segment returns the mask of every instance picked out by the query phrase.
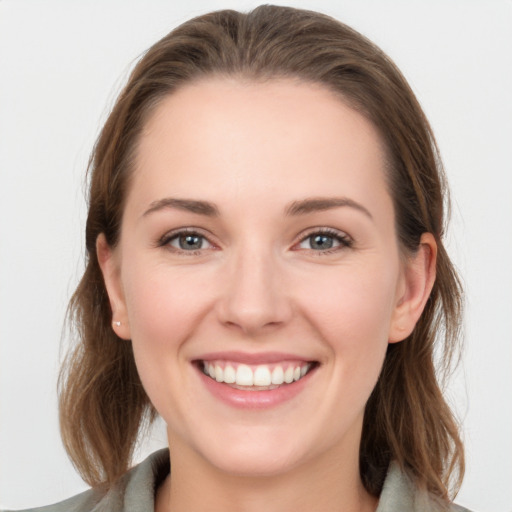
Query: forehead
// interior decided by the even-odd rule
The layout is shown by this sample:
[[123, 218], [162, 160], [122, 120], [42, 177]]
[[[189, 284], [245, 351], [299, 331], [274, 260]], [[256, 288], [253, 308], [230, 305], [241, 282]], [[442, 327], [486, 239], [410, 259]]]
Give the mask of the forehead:
[[366, 188], [375, 188], [378, 183], [385, 189], [385, 152], [380, 136], [372, 124], [328, 89], [320, 85], [289, 80], [273, 80], [262, 83], [229, 78], [216, 78], [203, 80], [183, 87], [163, 100], [146, 123], [139, 142], [133, 187], [142, 202], [152, 201], [165, 190], [170, 194], [180, 196], [217, 194], [219, 201], [245, 193], [273, 193], [278, 200], [279, 193], [291, 192], [283, 183], [289, 184], [297, 195], [332, 195], [334, 186], [340, 194], [360, 195]]

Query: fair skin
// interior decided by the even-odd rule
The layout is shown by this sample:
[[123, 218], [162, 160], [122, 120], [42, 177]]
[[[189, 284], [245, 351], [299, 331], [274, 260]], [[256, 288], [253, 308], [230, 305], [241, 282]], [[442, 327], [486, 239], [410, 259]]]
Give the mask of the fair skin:
[[[282, 80], [256, 84], [238, 79], [214, 78], [185, 86], [162, 101], [143, 129], [123, 218], [119, 244], [112, 250], [101, 235], [97, 242], [98, 256], [110, 298], [117, 335], [132, 342], [138, 371], [150, 399], [166, 422], [173, 470], [156, 495], [156, 510], [177, 512], [194, 510], [287, 511], [375, 511], [378, 501], [366, 492], [359, 477], [358, 453], [365, 404], [377, 380], [388, 345], [406, 339], [421, 314], [434, 281], [436, 246], [432, 236], [424, 233], [417, 253], [404, 257], [397, 242], [392, 201], [386, 185], [384, 148], [373, 125], [321, 86]], [[295, 382], [282, 382], [280, 371], [294, 373]], [[248, 374], [258, 385], [242, 381]]]

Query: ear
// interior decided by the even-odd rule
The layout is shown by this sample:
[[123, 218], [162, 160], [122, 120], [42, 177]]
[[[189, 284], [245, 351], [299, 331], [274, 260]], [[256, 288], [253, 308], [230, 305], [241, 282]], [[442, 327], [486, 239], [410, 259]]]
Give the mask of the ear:
[[395, 343], [403, 340], [411, 334], [424, 309], [426, 303], [430, 295], [436, 276], [437, 244], [434, 237], [431, 233], [424, 233], [421, 237], [417, 252], [410, 256], [405, 260], [400, 283], [398, 289], [397, 299], [389, 332], [389, 343]]
[[102, 272], [112, 312], [112, 328], [117, 335], [121, 338], [127, 340], [131, 339], [130, 329], [128, 319], [126, 304], [120, 276], [120, 267], [118, 259], [118, 254], [109, 246], [103, 233], [96, 238], [96, 251], [99, 265]]

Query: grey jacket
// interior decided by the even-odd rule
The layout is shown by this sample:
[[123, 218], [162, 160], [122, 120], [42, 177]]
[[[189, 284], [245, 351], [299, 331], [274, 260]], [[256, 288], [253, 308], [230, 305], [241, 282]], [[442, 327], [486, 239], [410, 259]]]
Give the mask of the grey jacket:
[[[169, 470], [169, 451], [165, 449], [154, 453], [141, 463], [128, 472], [115, 487], [111, 489], [105, 494], [99, 494], [93, 490], [89, 490], [59, 503], [39, 508], [23, 511], [27, 512], [154, 512], [154, 496], [157, 485], [165, 478]], [[444, 510], [439, 502], [416, 490], [409, 478], [401, 472], [397, 464], [391, 464], [384, 485], [376, 512], [431, 512]], [[466, 508], [451, 504], [445, 511], [454, 512], [469, 512]]]

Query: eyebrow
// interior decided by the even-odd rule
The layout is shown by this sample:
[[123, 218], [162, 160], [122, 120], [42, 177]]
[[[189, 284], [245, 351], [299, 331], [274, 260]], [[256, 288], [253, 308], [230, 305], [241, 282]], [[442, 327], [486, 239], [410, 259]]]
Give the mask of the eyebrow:
[[164, 198], [152, 202], [147, 210], [144, 212], [143, 217], [155, 212], [168, 208], [173, 209], [178, 209], [205, 216], [214, 217], [219, 215], [219, 211], [216, 205], [207, 201], [187, 199], [171, 198]]
[[[364, 206], [349, 198], [343, 197], [328, 198], [319, 197], [293, 201], [285, 210], [285, 215], [295, 216], [342, 207], [350, 207], [360, 211], [368, 217], [373, 220], [373, 216]], [[213, 203], [206, 201], [189, 199], [169, 198], [165, 198], [151, 202], [149, 209], [144, 212], [143, 217], [155, 212], [168, 208], [182, 210], [201, 215], [212, 217], [219, 216], [219, 211], [217, 206]]]
[[323, 211], [340, 207], [349, 207], [357, 210], [361, 212], [371, 219], [373, 220], [373, 217], [369, 210], [359, 203], [349, 198], [343, 197], [337, 197], [331, 198], [320, 197], [316, 198], [310, 198], [292, 202], [286, 209], [286, 214], [294, 216], [306, 214], [314, 212]]

